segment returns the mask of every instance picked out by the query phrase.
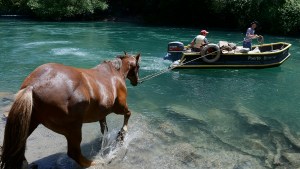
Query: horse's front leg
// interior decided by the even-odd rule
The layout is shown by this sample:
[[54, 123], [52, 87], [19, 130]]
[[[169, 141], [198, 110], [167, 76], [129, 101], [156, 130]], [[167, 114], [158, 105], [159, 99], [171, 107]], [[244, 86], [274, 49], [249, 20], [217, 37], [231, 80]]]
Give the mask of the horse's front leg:
[[106, 121], [106, 117], [103, 117], [105, 118], [99, 121], [101, 129], [101, 134], [102, 132], [103, 136], [105, 131], [108, 132], [108, 129]]
[[118, 134], [118, 136], [117, 140], [119, 141], [123, 141], [126, 133], [127, 133], [128, 129], [128, 121], [131, 115], [131, 112], [127, 109], [126, 113], [124, 115], [124, 122], [122, 127]]

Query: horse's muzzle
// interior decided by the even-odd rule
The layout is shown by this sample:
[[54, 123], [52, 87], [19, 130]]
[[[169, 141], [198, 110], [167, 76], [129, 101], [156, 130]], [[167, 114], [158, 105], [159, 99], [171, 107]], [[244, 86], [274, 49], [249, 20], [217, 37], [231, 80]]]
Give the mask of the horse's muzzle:
[[138, 85], [138, 81], [134, 82], [131, 82], [132, 87], [133, 86], [137, 86]]

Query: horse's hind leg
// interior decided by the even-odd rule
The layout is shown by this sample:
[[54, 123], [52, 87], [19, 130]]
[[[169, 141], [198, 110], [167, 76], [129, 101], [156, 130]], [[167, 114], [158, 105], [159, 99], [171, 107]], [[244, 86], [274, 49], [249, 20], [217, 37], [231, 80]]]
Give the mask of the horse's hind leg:
[[108, 132], [108, 129], [106, 121], [106, 116], [104, 119], [99, 121], [101, 129], [101, 132], [103, 135], [105, 131]]
[[40, 123], [41, 122], [39, 122], [33, 118], [31, 118], [30, 127], [29, 126], [28, 136], [26, 137], [29, 137], [32, 133], [38, 126]]
[[[30, 124], [27, 138], [31, 135], [33, 131], [37, 128], [40, 123], [36, 120], [33, 118], [31, 118], [31, 120]], [[22, 149], [23, 152], [24, 150], [23, 164], [22, 168], [28, 168], [28, 162], [26, 158], [25, 157], [25, 146], [23, 151]], [[31, 167], [31, 168], [35, 166], [34, 163]]]
[[67, 140], [68, 146], [68, 156], [74, 160], [82, 167], [90, 167], [92, 164], [93, 166], [92, 161], [89, 160], [85, 158], [82, 154], [81, 150], [80, 145], [82, 139], [81, 126], [82, 126], [81, 124], [79, 128], [79, 125], [78, 127], [72, 126], [72, 129], [68, 131], [68, 133], [69, 134], [65, 135]]

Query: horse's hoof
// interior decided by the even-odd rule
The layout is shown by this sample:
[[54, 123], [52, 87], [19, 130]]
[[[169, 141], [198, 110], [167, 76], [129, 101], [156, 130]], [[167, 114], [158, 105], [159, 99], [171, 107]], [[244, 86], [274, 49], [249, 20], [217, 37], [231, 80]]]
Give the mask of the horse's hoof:
[[90, 166], [94, 166], [98, 164], [94, 161], [92, 161], [90, 165]]
[[123, 143], [126, 133], [126, 131], [122, 130], [120, 131], [119, 132], [117, 138], [117, 140], [118, 142]]
[[27, 160], [23, 160], [22, 169], [29, 169], [29, 166]]
[[38, 169], [38, 165], [34, 163], [30, 164], [30, 167], [28, 168], [33, 169]]
[[81, 167], [86, 168], [90, 167], [91, 166], [96, 165], [96, 163], [93, 163], [95, 162], [90, 160], [83, 158], [81, 160], [77, 162]]

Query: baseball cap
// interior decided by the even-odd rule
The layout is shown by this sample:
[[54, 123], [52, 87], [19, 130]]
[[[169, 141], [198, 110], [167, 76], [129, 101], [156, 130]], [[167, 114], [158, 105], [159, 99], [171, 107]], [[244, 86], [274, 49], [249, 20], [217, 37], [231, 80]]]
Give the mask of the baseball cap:
[[205, 34], [210, 33], [205, 30], [201, 30], [202, 35], [203, 34]]

